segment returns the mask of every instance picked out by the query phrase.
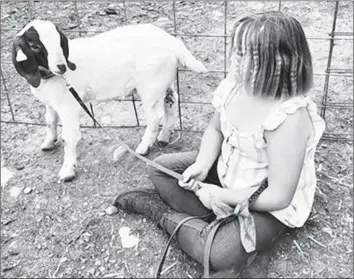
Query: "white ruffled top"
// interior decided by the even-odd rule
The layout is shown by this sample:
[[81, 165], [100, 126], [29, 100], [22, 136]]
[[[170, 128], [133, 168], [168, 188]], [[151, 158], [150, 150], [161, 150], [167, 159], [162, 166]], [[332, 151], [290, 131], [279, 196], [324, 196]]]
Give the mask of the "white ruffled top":
[[283, 223], [289, 227], [301, 227], [309, 217], [313, 204], [316, 186], [315, 160], [314, 159], [316, 147], [325, 129], [325, 121], [318, 115], [316, 104], [307, 96], [297, 96], [276, 105], [259, 129], [253, 133], [241, 133], [227, 118], [224, 106], [226, 98], [235, 89], [226, 78], [219, 86], [214, 94], [212, 103], [216, 110], [220, 113], [221, 129], [224, 136], [224, 140], [222, 144], [221, 153], [218, 160], [218, 175], [223, 186], [229, 188], [237, 188], [250, 187], [259, 183], [268, 176], [267, 144], [264, 138], [264, 131], [277, 129], [284, 121], [289, 114], [293, 114], [300, 108], [306, 108], [311, 118], [315, 135], [308, 141], [305, 158], [300, 177], [294, 196], [290, 204], [287, 208], [270, 212], [274, 216]]

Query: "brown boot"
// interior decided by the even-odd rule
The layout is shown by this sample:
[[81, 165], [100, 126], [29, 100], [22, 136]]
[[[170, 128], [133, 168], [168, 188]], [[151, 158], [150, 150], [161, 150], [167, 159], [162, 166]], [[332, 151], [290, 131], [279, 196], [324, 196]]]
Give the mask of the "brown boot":
[[233, 268], [222, 270], [210, 273], [210, 278], [268, 278], [268, 269], [271, 258], [270, 257], [270, 253], [266, 252], [261, 253], [253, 253], [248, 260], [244, 267], [239, 270]]
[[271, 261], [271, 253], [267, 252], [259, 253], [250, 264], [246, 267], [241, 275], [242, 278], [268, 278], [268, 275], [269, 265]]
[[[242, 278], [240, 277], [239, 277], [241, 272], [236, 270], [232, 268], [228, 269], [226, 269], [218, 271], [212, 272], [211, 271], [209, 279], [210, 278]], [[204, 278], [203, 276], [202, 278]]]
[[126, 191], [117, 195], [113, 201], [113, 205], [129, 213], [135, 213], [142, 214], [154, 221], [154, 222], [159, 223], [163, 216], [168, 212], [169, 212], [170, 208], [160, 197], [158, 193], [155, 189], [139, 189], [135, 190]]

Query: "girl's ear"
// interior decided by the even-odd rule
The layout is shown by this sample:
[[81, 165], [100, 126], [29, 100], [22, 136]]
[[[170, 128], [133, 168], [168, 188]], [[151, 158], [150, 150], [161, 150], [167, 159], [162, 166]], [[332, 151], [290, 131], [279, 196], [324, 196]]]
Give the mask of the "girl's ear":
[[32, 52], [28, 44], [21, 37], [17, 37], [14, 42], [12, 48], [12, 61], [18, 73], [25, 78], [30, 85], [37, 88], [40, 84], [41, 77], [40, 72], [38, 68], [38, 65]]

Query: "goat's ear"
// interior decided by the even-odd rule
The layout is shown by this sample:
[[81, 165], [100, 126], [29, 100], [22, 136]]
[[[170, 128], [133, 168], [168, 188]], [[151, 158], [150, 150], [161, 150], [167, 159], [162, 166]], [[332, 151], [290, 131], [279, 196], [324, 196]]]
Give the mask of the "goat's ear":
[[56, 28], [60, 36], [60, 42], [62, 50], [68, 66], [70, 70], [74, 71], [76, 69], [76, 65], [68, 60], [69, 54], [69, 49], [68, 40], [66, 36], [62, 33], [60, 29], [56, 26]]
[[12, 61], [18, 73], [27, 80], [30, 85], [37, 88], [40, 84], [41, 78], [40, 72], [38, 68], [38, 65], [32, 52], [28, 44], [22, 39], [16, 38], [13, 44], [12, 49]]

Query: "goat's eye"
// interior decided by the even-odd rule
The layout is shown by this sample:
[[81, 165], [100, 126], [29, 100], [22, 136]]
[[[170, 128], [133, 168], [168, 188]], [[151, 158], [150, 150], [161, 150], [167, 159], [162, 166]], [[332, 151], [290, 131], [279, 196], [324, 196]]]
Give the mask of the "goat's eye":
[[39, 51], [40, 50], [40, 46], [36, 44], [32, 44], [34, 43], [30, 44], [32, 43], [29, 44], [32, 50], [35, 51]]

